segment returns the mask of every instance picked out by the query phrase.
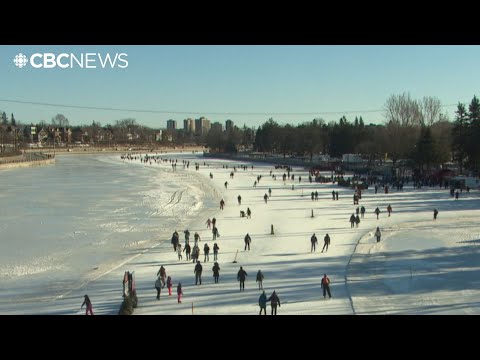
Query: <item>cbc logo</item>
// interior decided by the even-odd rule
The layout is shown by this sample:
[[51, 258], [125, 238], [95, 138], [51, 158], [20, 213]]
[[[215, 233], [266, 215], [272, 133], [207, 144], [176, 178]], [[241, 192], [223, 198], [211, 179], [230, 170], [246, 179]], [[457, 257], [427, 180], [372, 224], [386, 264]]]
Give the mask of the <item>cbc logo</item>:
[[19, 53], [14, 57], [13, 61], [16, 67], [17, 66], [18, 68], [22, 68], [27, 65], [28, 61], [28, 57], [21, 53]]
[[82, 53], [78, 54], [68, 53], [61, 53], [57, 55], [52, 53], [35, 53], [28, 57], [22, 53], [20, 53], [14, 56], [13, 62], [18, 68], [22, 68], [30, 64], [30, 66], [36, 69], [44, 68], [45, 69], [60, 68], [64, 69], [77, 67], [91, 69], [108, 67], [113, 68], [117, 67], [122, 69], [128, 67], [127, 54], [125, 53], [116, 53], [112, 55], [108, 53], [103, 55], [99, 53]]

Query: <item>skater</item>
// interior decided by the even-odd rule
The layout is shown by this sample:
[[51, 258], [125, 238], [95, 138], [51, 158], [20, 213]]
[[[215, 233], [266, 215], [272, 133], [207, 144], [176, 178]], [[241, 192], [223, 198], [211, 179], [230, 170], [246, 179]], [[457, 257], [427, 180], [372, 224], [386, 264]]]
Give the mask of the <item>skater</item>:
[[326, 294], [328, 293], [330, 299], [331, 297], [330, 289], [329, 287], [330, 283], [330, 279], [328, 278], [326, 274], [324, 274], [324, 276], [321, 281], [321, 286], [323, 290], [323, 297], [326, 298]]
[[350, 215], [350, 220], [349, 220], [351, 224], [351, 228], [355, 227], [354, 226], [355, 220], [355, 215], [352, 213], [351, 217]]
[[376, 236], [377, 243], [380, 242], [381, 235], [381, 231], [380, 230], [378, 226], [375, 232], [375, 236]]
[[184, 232], [185, 236], [185, 245], [189, 243], [189, 239], [190, 233], [188, 229], [187, 228]]
[[377, 216], [377, 221], [379, 218], [380, 211], [378, 207], [377, 207], [374, 212]]
[[201, 277], [203, 267], [202, 266], [199, 260], [197, 260], [197, 263], [194, 270], [195, 276], [195, 285], [199, 284], [198, 283], [199, 281], [200, 285], [202, 284]]
[[267, 300], [267, 301], [271, 301], [271, 315], [277, 315], [277, 304], [279, 308], [281, 306], [279, 297], [278, 296], [274, 290], [272, 294]]
[[182, 258], [182, 245], [180, 244], [178, 244], [177, 249], [178, 256], [178, 260], [181, 260]]
[[84, 296], [84, 301], [81, 306], [81, 310], [85, 304], [86, 306], [86, 311], [85, 315], [89, 315], [88, 314], [90, 311], [90, 315], [94, 315], [93, 312], [93, 307], [88, 295], [86, 293]]
[[247, 209], [247, 213], [246, 211], [247, 217], [247, 218], [251, 218], [251, 211], [248, 207]]
[[356, 215], [358, 216], [360, 212], [360, 210], [358, 206], [356, 209]]
[[360, 209], [361, 215], [362, 220], [364, 217], [365, 212], [366, 210], [364, 206], [362, 205]]
[[390, 204], [387, 206], [388, 217], [389, 216], [390, 217], [392, 210], [392, 208]]
[[317, 238], [315, 234], [315, 232], [311, 237], [311, 252], [314, 252], [316, 249], [316, 245], [318, 242]]
[[266, 315], [267, 298], [266, 295], [265, 291], [263, 291], [259, 298], [259, 302], [260, 310], [259, 315], [261, 315], [263, 309], [264, 312], [264, 315]]
[[434, 221], [435, 220], [437, 219], [438, 212], [439, 211], [435, 208], [433, 212]]
[[170, 297], [172, 294], [172, 284], [173, 286], [171, 276], [169, 276], [167, 277], [167, 281], [166, 283], [169, 295]]
[[244, 251], [246, 251], [248, 246], [248, 248], [249, 252], [250, 251], [250, 247], [251, 239], [250, 235], [247, 233], [244, 239], [245, 244], [245, 248]]
[[204, 248], [204, 262], [208, 262], [209, 260], [209, 253], [210, 249], [207, 243], [205, 243]]
[[265, 192], [264, 197], [265, 204], [266, 202], [267, 204], [268, 196]]
[[322, 249], [322, 253], [323, 253], [325, 249], [325, 252], [329, 251], [328, 250], [328, 248], [330, 244], [330, 238], [328, 233], [327, 233], [324, 238], [324, 245]]
[[196, 263], [199, 257], [200, 253], [199, 247], [196, 245], [195, 244], [192, 250], [192, 256], [191, 254], [192, 263]]
[[223, 210], [225, 205], [225, 201], [222, 199], [220, 202], [220, 209]]
[[164, 265], [162, 265], [157, 273], [157, 277], [158, 275], [161, 279], [162, 283], [162, 289], [165, 286], [166, 272], [165, 268], [162, 266]]
[[244, 271], [242, 266], [241, 265], [240, 269], [237, 274], [237, 279], [240, 283], [240, 291], [244, 291], [244, 285], [247, 274], [248, 275], [245, 270]]
[[218, 252], [219, 248], [217, 244], [218, 243], [214, 243], [213, 249], [214, 257], [214, 261], [217, 261], [218, 259]]
[[336, 200], [339, 200], [339, 195], [338, 191], [335, 192], [336, 198]]
[[227, 180], [224, 184], [225, 188], [227, 189], [228, 188], [228, 184]]
[[459, 196], [459, 192], [458, 189], [455, 193], [455, 200], [458, 200]]
[[268, 193], [269, 193], [269, 197], [271, 197], [272, 190], [273, 189], [269, 188]]
[[207, 226], [207, 229], [211, 229], [211, 224], [212, 222], [209, 217], [206, 222]]
[[215, 262], [213, 267], [212, 268], [214, 280], [215, 283], [218, 283], [219, 278], [219, 274], [220, 268], [218, 262]]
[[336, 191], [332, 190], [332, 200], [335, 200], [335, 192]]
[[216, 240], [217, 237], [220, 237], [220, 235], [217, 228], [214, 226], [212, 230], [213, 236], [213, 240]]
[[177, 250], [177, 247], [179, 243], [179, 236], [176, 230], [175, 231], [172, 235], [171, 243], [173, 244], [174, 252], [178, 251]]
[[181, 298], [183, 294], [182, 287], [181, 283], [179, 283], [177, 287], [177, 302], [180, 303], [181, 303]]
[[184, 249], [183, 251], [185, 251], [186, 255], [186, 260], [190, 260], [191, 248], [189, 244], [187, 244]]
[[263, 289], [263, 282], [264, 276], [262, 272], [260, 271], [262, 270], [258, 270], [256, 277], [256, 282], [258, 282], [259, 288], [259, 289]]
[[162, 286], [161, 283], [161, 279], [158, 277], [155, 283], [155, 287], [157, 291], [157, 294], [156, 299], [159, 300], [160, 300], [161, 286]]
[[212, 218], [212, 226], [215, 227], [216, 225], [216, 218], [214, 218], [216, 217]]
[[238, 204], [241, 205], [241, 197], [242, 196], [238, 195], [237, 200], [238, 200]]
[[314, 201], [314, 197], [315, 195], [313, 191], [311, 193], [311, 200]]
[[198, 245], [198, 241], [201, 241], [201, 239], [198, 233], [196, 232], [195, 231], [194, 238], [194, 245]]

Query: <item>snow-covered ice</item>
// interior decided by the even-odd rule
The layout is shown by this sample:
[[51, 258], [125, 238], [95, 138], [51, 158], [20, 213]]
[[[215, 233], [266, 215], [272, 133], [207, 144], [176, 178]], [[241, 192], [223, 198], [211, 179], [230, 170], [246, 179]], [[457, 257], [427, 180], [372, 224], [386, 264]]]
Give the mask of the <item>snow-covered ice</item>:
[[[283, 169], [275, 169], [273, 165], [256, 163], [246, 171], [238, 167], [232, 180], [229, 176], [238, 161], [215, 160], [193, 155], [162, 155], [178, 159], [177, 171], [173, 173], [169, 162], [161, 165], [119, 160], [120, 156], [106, 156], [96, 159], [99, 177], [95, 182], [110, 181], [110, 188], [104, 191], [105, 201], [91, 204], [89, 189], [72, 190], [67, 181], [63, 191], [72, 191], [73, 198], [90, 208], [88, 214], [69, 213], [68, 217], [91, 217], [96, 226], [60, 228], [73, 237], [91, 237], [86, 242], [89, 253], [82, 256], [67, 247], [50, 246], [44, 254], [35, 250], [35, 262], [22, 265], [20, 254], [23, 248], [12, 240], [26, 228], [16, 215], [26, 209], [19, 207], [8, 212], [2, 207], [1, 242], [8, 233], [10, 254], [1, 258], [2, 278], [14, 273], [17, 283], [20, 276], [31, 279], [36, 271], [55, 275], [68, 265], [61, 260], [77, 256], [83, 262], [95, 253], [99, 261], [87, 261], [88, 265], [98, 267], [62, 291], [62, 281], [53, 275], [52, 289], [44, 276], [38, 286], [28, 283], [32, 301], [22, 298], [24, 289], [13, 281], [1, 281], [0, 312], [4, 314], [85, 314], [80, 308], [85, 293], [89, 294], [95, 314], [117, 314], [122, 300], [122, 281], [124, 271], [135, 271], [139, 305], [133, 314], [258, 314], [259, 290], [254, 278], [259, 269], [264, 273], [264, 287], [268, 297], [274, 289], [282, 302], [277, 314], [479, 314], [480, 277], [479, 254], [480, 233], [477, 224], [480, 213], [479, 191], [464, 192], [456, 202], [445, 189], [415, 189], [406, 185], [403, 190], [375, 194], [373, 189], [363, 191], [359, 206], [364, 205], [367, 213], [358, 228], [350, 228], [349, 218], [357, 206], [353, 204], [353, 190], [330, 184], [309, 183], [307, 170], [294, 167], [295, 180], [282, 181]], [[196, 231], [202, 236], [200, 242], [203, 284], [196, 287], [192, 261], [179, 260], [170, 243], [170, 236], [176, 228], [183, 246], [185, 228], [190, 230], [190, 244]], [[214, 284], [212, 272], [213, 254], [211, 249], [209, 262], [204, 263], [203, 246], [206, 241], [213, 248], [212, 234], [204, 222], [213, 216], [217, 218], [220, 273], [219, 284]], [[53, 221], [62, 209], [58, 203], [45, 198], [46, 206], [37, 199], [28, 215]], [[166, 288], [162, 290], [161, 299], [156, 301], [155, 278], [161, 264], [174, 282], [173, 294], [170, 298]], [[323, 300], [319, 281], [325, 272], [330, 277], [332, 299]], [[241, 265], [248, 274], [244, 292], [240, 292], [236, 275]], [[183, 284], [183, 304], [178, 304], [175, 294], [178, 281]], [[331, 236], [331, 245], [326, 253], [320, 253], [326, 232]], [[310, 253], [310, 237], [315, 232], [318, 239], [317, 252]], [[251, 250], [245, 252], [243, 238], [248, 231], [252, 239]], [[252, 219], [240, 218], [240, 211], [248, 208], [252, 210]], [[376, 243], [373, 234], [378, 225], [382, 232], [381, 243]], [[10, 218], [19, 224], [14, 230], [4, 224]], [[339, 192], [339, 201], [331, 201], [332, 188]], [[319, 191], [319, 201], [311, 201], [311, 191]], [[41, 169], [18, 169], [16, 176], [23, 179], [23, 172]], [[183, 169], [182, 159], [190, 159], [190, 169]], [[266, 204], [263, 198], [270, 187], [273, 193]], [[378, 206], [382, 212], [378, 221], [373, 211]], [[218, 210], [222, 196], [226, 203], [225, 210]], [[438, 220], [433, 221], [433, 207], [439, 210]], [[258, 175], [263, 176], [257, 187], [252, 186]], [[392, 217], [385, 210], [389, 203], [393, 208]], [[195, 161], [202, 163], [198, 172], [193, 165]], [[9, 256], [19, 264], [8, 264]], [[269, 174], [270, 170], [278, 177], [274, 181]], [[49, 176], [45, 169], [39, 176]], [[269, 234], [273, 223], [275, 235]], [[156, 226], [159, 236], [152, 235]], [[34, 231], [28, 228], [27, 233], [33, 236]], [[238, 250], [237, 263], [232, 263]], [[242, 204], [236, 202], [240, 193]], [[109, 256], [101, 255], [106, 248]], [[173, 206], [177, 201], [183, 205]]]

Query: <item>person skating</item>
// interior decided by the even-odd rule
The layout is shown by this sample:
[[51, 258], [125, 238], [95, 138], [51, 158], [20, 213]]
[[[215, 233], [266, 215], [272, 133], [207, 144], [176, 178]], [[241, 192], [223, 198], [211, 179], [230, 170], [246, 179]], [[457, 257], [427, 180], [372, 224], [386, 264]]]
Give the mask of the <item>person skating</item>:
[[84, 301], [81, 306], [81, 310], [85, 304], [86, 306], [86, 311], [85, 315], [89, 315], [87, 314], [90, 313], [90, 315], [94, 315], [93, 312], [93, 307], [88, 295], [86, 293], [84, 296]]
[[355, 221], [355, 222], [357, 229], [360, 222], [360, 217], [357, 215], [356, 214]]
[[332, 200], [335, 200], [335, 192], [336, 191], [332, 190]]
[[194, 270], [195, 276], [195, 285], [199, 284], [198, 283], [199, 281], [200, 285], [202, 284], [201, 277], [201, 276], [203, 268], [199, 260], [197, 260], [197, 263]]
[[176, 230], [175, 231], [172, 235], [171, 243], [172, 243], [174, 250], [175, 253], [177, 250], [177, 246], [179, 243], [179, 236]]
[[237, 279], [240, 283], [240, 291], [244, 291], [244, 285], [247, 274], [248, 275], [245, 270], [244, 271], [242, 266], [241, 265], [240, 269], [237, 274]]
[[434, 221], [435, 220], [437, 219], [438, 212], [439, 211], [435, 208], [433, 212]]
[[164, 265], [162, 265], [157, 273], [157, 277], [158, 275], [161, 279], [162, 283], [162, 289], [165, 286], [166, 272], [165, 268], [162, 266]]
[[177, 302], [180, 303], [181, 303], [181, 298], [183, 294], [182, 288], [182, 284], [180, 282], [177, 286]]
[[247, 213], [246, 211], [247, 217], [247, 218], [251, 218], [251, 211], [248, 207], [247, 209]]
[[377, 207], [374, 212], [376, 214], [377, 218], [378, 221], [379, 217], [380, 211], [378, 207]]
[[214, 261], [217, 261], [218, 259], [218, 252], [219, 248], [217, 244], [218, 243], [214, 243], [213, 249], [214, 257]]
[[178, 244], [177, 249], [178, 256], [178, 260], [181, 260], [182, 258], [182, 245], [180, 244]]
[[237, 200], [238, 200], [238, 204], [241, 205], [241, 197], [242, 196], [238, 195]]
[[210, 249], [207, 243], [205, 243], [204, 248], [204, 262], [208, 262], [209, 260], [209, 253]]
[[155, 283], [155, 287], [157, 291], [157, 294], [156, 299], [159, 300], [160, 300], [161, 289], [162, 285], [160, 277], [158, 277]]
[[211, 224], [212, 222], [209, 217], [206, 222], [207, 226], [207, 229], [211, 229]]
[[392, 208], [390, 204], [387, 206], [388, 217], [389, 216], [390, 217], [392, 210]]
[[321, 286], [323, 290], [323, 297], [326, 298], [326, 294], [328, 293], [330, 299], [331, 297], [330, 289], [329, 287], [330, 283], [330, 279], [328, 278], [326, 274], [324, 274], [324, 276], [321, 281]]
[[380, 230], [378, 226], [375, 232], [375, 236], [376, 236], [377, 243], [380, 242], [381, 235], [381, 231]]
[[265, 192], [264, 196], [264, 200], [266, 204], [268, 200], [268, 196]]
[[172, 281], [171, 276], [168, 276], [167, 279], [166, 284], [168, 291], [170, 297], [172, 294], [172, 288], [173, 284]]
[[245, 244], [245, 248], [244, 251], [246, 251], [248, 246], [248, 248], [249, 252], [250, 251], [250, 247], [251, 239], [250, 235], [247, 233], [244, 239]]
[[271, 197], [272, 190], [270, 187], [268, 191], [269, 193], [269, 197]]
[[311, 252], [314, 252], [316, 249], [316, 245], [318, 242], [317, 238], [315, 234], [315, 232], [311, 237]]
[[212, 230], [213, 238], [212, 240], [216, 240], [217, 237], [220, 237], [220, 235], [218, 231], [217, 227], [214, 226]]
[[330, 238], [328, 233], [327, 233], [324, 238], [324, 245], [322, 249], [322, 253], [323, 253], [325, 249], [325, 252], [329, 251], [328, 250], [328, 248], [330, 244]]
[[350, 215], [350, 220], [349, 220], [351, 224], [351, 228], [353, 228], [355, 223], [355, 216], [353, 212], [351, 216]]
[[198, 232], [195, 232], [194, 237], [194, 245], [198, 245], [198, 242], [201, 241], [200, 234], [199, 236]]
[[220, 202], [220, 210], [223, 210], [225, 205], [225, 201], [222, 199]]
[[228, 188], [228, 184], [227, 180], [224, 184], [225, 188], [227, 189]]
[[259, 288], [259, 289], [263, 289], [263, 282], [264, 276], [262, 272], [260, 271], [262, 270], [258, 270], [256, 277], [256, 282], [258, 282]]
[[271, 301], [271, 315], [277, 315], [277, 306], [279, 307], [281, 306], [279, 297], [278, 296], [276, 293], [275, 289], [272, 294], [267, 300], [267, 301]]
[[260, 310], [259, 315], [261, 315], [263, 309], [264, 312], [264, 315], [266, 315], [267, 298], [266, 295], [265, 291], [263, 291], [259, 298], [259, 302]]
[[215, 283], [218, 283], [219, 277], [220, 266], [219, 266], [218, 262], [215, 262], [213, 267], [212, 268], [214, 280]]
[[183, 250], [184, 252], [185, 250], [186, 256], [186, 260], [190, 260], [191, 248], [189, 244], [187, 244]]
[[185, 245], [189, 243], [189, 239], [190, 233], [188, 229], [187, 228], [184, 232], [185, 236]]
[[364, 217], [365, 212], [366, 210], [364, 206], [362, 205], [360, 209], [361, 215], [362, 220]]

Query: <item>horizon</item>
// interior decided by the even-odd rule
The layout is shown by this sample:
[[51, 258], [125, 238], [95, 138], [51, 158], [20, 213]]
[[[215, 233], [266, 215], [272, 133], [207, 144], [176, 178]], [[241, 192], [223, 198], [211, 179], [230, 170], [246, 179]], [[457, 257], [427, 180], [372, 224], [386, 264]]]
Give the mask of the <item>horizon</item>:
[[[230, 118], [236, 126], [258, 127], [272, 117], [280, 125], [291, 124], [295, 125], [321, 118], [327, 123], [339, 120], [343, 115], [351, 122], [360, 115], [366, 124], [383, 124], [383, 107], [389, 96], [406, 92], [418, 100], [426, 96], [436, 97], [441, 101], [443, 113], [452, 121], [458, 102], [468, 104], [476, 93], [476, 81], [479, 77], [480, 46], [432, 46], [428, 45], [322, 46], [131, 46], [30, 46], [2, 45], [0, 49], [2, 88], [0, 92], [0, 110], [24, 124], [48, 122], [57, 114], [64, 114], [69, 120], [70, 126], [88, 125], [94, 121], [104, 126], [126, 118], [134, 118], [138, 124], [157, 129], [166, 128], [166, 121], [173, 118], [182, 129], [184, 119], [206, 117], [212, 122], [224, 123]], [[17, 68], [12, 61], [17, 53], [29, 55], [36, 53], [71, 53], [78, 57], [84, 53], [115, 54], [125, 53], [128, 57], [128, 67], [104, 68], [35, 69], [31, 67]], [[69, 109], [63, 105], [79, 107]], [[107, 111], [99, 108], [117, 109]], [[4, 100], [26, 102], [17, 103]], [[48, 106], [39, 104], [57, 104]]]

